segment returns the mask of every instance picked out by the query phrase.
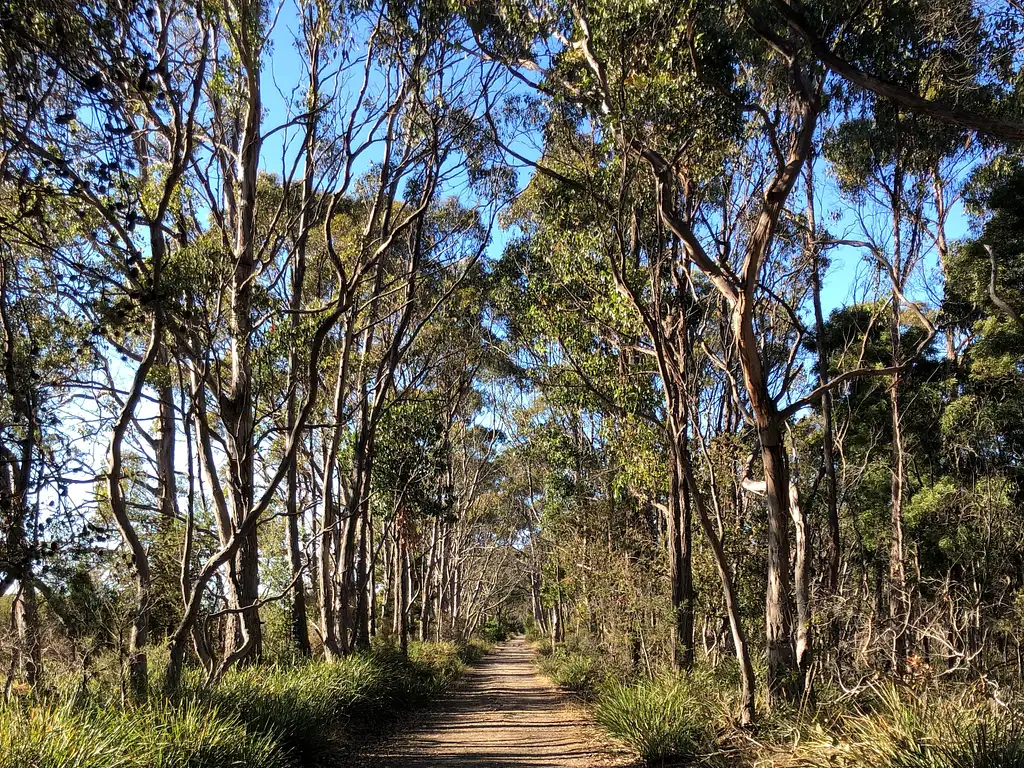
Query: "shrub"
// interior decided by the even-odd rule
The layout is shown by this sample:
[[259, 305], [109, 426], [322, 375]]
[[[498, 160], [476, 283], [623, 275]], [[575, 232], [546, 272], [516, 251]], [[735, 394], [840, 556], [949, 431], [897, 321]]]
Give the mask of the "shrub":
[[465, 665], [460, 644], [452, 642], [414, 642], [409, 645], [409, 661], [413, 664], [420, 667], [425, 674], [447, 681], [452, 680], [464, 671]]
[[554, 652], [554, 647], [550, 639], [546, 637], [542, 637], [533, 644], [537, 653], [542, 656], [549, 656]]
[[508, 639], [509, 633], [509, 627], [503, 622], [492, 620], [487, 622], [481, 631], [482, 637], [487, 641], [493, 643], [502, 642]]
[[49, 702], [25, 698], [0, 711], [0, 768], [225, 768], [232, 766], [255, 768], [302, 768], [333, 763], [337, 743], [349, 719], [379, 719], [389, 713], [408, 709], [451, 684], [468, 662], [487, 652], [485, 643], [412, 643], [408, 660], [387, 647], [334, 663], [308, 662], [296, 665], [257, 665], [229, 671], [217, 685], [206, 689], [197, 675], [190, 674], [175, 700], [157, 699], [136, 707], [122, 708], [98, 693], [84, 696], [59, 695]]
[[594, 657], [582, 652], [567, 652], [560, 649], [541, 660], [541, 668], [556, 684], [567, 690], [579, 692], [585, 692], [591, 690], [599, 680], [597, 663]]
[[201, 694], [209, 706], [234, 715], [252, 732], [270, 734], [287, 753], [303, 764], [315, 764], [326, 759], [334, 747], [339, 725], [344, 719], [376, 712], [387, 705], [398, 671], [391, 663], [370, 655], [355, 655], [334, 663], [310, 662], [292, 667], [253, 666], [230, 671], [216, 686]]
[[309, 662], [295, 666], [253, 667], [232, 671], [215, 687], [205, 694], [211, 705], [235, 715], [252, 731], [270, 733], [302, 766], [328, 762], [343, 724], [350, 719], [365, 719], [386, 713], [404, 711], [420, 705], [453, 683], [464, 671], [466, 662], [485, 652], [485, 646], [478, 644], [410, 642], [408, 658], [403, 660], [397, 649], [384, 645], [367, 654], [353, 655], [335, 663]]
[[254, 768], [280, 768], [287, 765], [284, 755], [268, 734], [251, 734], [238, 720], [192, 702], [181, 705], [151, 705], [119, 711], [94, 709], [79, 710], [68, 703], [5, 711], [0, 722], [0, 765], [4, 768], [222, 768], [226, 766], [250, 766]]
[[713, 754], [716, 736], [709, 723], [713, 722], [711, 707], [706, 700], [694, 694], [691, 685], [685, 678], [667, 677], [631, 686], [615, 683], [609, 685], [600, 693], [595, 708], [595, 720], [607, 733], [650, 763], [663, 763], [668, 760], [679, 761], [692, 761], [706, 758]]
[[459, 656], [465, 663], [469, 664], [477, 662], [489, 653], [494, 646], [483, 638], [472, 638], [458, 645]]
[[1004, 710], [996, 711], [988, 703], [936, 691], [918, 695], [890, 684], [873, 687], [872, 695], [851, 714], [840, 719], [836, 734], [830, 736], [819, 729], [818, 738], [809, 740], [797, 754], [795, 764], [802, 766], [832, 765], [842, 768], [1009, 768], [1024, 768], [1024, 731], [1020, 718]]

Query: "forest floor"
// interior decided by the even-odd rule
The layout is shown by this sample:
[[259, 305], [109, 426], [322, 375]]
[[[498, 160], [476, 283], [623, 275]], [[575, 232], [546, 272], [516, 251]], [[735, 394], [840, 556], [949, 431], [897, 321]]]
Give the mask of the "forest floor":
[[444, 765], [453, 768], [625, 768], [639, 763], [611, 747], [588, 722], [585, 713], [568, 697], [537, 672], [532, 651], [520, 638], [500, 645], [479, 664], [468, 670], [462, 682], [413, 721], [400, 724], [400, 731], [388, 739], [366, 746], [341, 765], [371, 768], [431, 768]]

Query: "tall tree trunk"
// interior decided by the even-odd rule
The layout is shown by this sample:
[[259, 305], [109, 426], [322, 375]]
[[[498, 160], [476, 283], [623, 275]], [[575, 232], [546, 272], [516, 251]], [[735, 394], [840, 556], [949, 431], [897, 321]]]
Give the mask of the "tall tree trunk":
[[[230, 290], [230, 376], [228, 392], [221, 397], [221, 414], [227, 430], [228, 472], [232, 521], [237, 529], [247, 519], [254, 506], [254, 408], [252, 392], [252, 304], [256, 265], [256, 208], [260, 158], [262, 105], [259, 54], [263, 41], [253, 37], [260, 34], [258, 19], [262, 6], [248, 0], [237, 6], [238, 18], [231, 20], [236, 26], [237, 47], [244, 80], [244, 111], [235, 168], [228, 175], [237, 185], [234, 225], [234, 260]], [[258, 526], [252, 525], [244, 536], [229, 563], [230, 592], [235, 608], [235, 650], [230, 654], [242, 659], [258, 660], [262, 654], [262, 628], [258, 609], [259, 589], [259, 555]]]
[[353, 645], [356, 651], [365, 651], [370, 649], [369, 613], [369, 571], [368, 530], [370, 523], [370, 515], [368, 490], [364, 495], [364, 501], [361, 507], [359, 519], [358, 555], [355, 588], [356, 592], [356, 630]]
[[[287, 487], [286, 496], [287, 540], [290, 566], [295, 582], [291, 590], [291, 598], [289, 610], [290, 633], [293, 647], [299, 656], [311, 656], [311, 645], [308, 631], [305, 581], [301, 574], [304, 568], [299, 527], [299, 513], [297, 500], [298, 468], [298, 451], [290, 460], [286, 479]], [[289, 403], [289, 421], [294, 419], [294, 404]], [[295, 426], [292, 420], [289, 431]]]
[[770, 691], [781, 692], [790, 700], [795, 699], [800, 687], [793, 643], [789, 577], [790, 553], [788, 530], [789, 522], [789, 472], [780, 431], [776, 424], [770, 424], [761, 430], [762, 457], [764, 465], [768, 511], [768, 584], [765, 612], [768, 660], [767, 684]]
[[756, 715], [755, 702], [756, 683], [738, 601], [735, 590], [732, 572], [721, 541], [709, 516], [705, 502], [693, 474], [689, 456], [686, 456], [684, 466], [685, 478], [702, 528], [711, 546], [722, 589], [728, 619], [732, 635], [735, 654], [740, 667], [741, 679], [741, 724], [746, 725], [753, 724]]
[[691, 669], [694, 662], [694, 601], [691, 559], [691, 520], [690, 495], [686, 484], [683, 454], [687, 450], [685, 424], [675, 436], [670, 453], [670, 488], [668, 509], [667, 534], [669, 545], [671, 594], [674, 620], [672, 630], [674, 664], [681, 669]]
[[408, 652], [409, 627], [408, 622], [410, 606], [409, 601], [411, 586], [410, 582], [411, 576], [407, 538], [405, 529], [406, 525], [403, 514], [397, 529], [398, 539], [398, 561], [399, 573], [398, 586], [399, 598], [397, 607], [399, 643], [402, 656], [407, 658]]
[[322, 504], [318, 582], [319, 588], [321, 632], [323, 640], [325, 657], [330, 661], [340, 656], [342, 652], [337, 635], [337, 607], [334, 587], [336, 575], [336, 569], [341, 567], [341, 563], [337, 560], [333, 545], [337, 538], [335, 529], [338, 524], [331, 485], [333, 481], [325, 474], [325, 481], [322, 492]]
[[24, 680], [30, 685], [35, 686], [39, 681], [42, 669], [42, 648], [39, 622], [37, 593], [31, 573], [27, 572], [25, 577], [19, 583], [13, 606], [13, 616], [18, 642], [16, 651], [17, 663]]
[[[893, 668], [898, 675], [903, 673], [908, 652], [907, 624], [909, 617], [909, 605], [904, 557], [902, 518], [905, 476], [905, 460], [900, 399], [901, 374], [897, 373], [893, 375], [889, 391], [892, 440], [891, 518], [889, 572], [890, 591], [889, 598], [889, 617], [893, 635]], [[900, 340], [899, 300], [894, 294], [890, 328], [893, 339], [893, 351], [894, 361], [900, 358]]]
[[131, 388], [123, 403], [109, 440], [107, 455], [107, 492], [111, 511], [122, 537], [130, 552], [135, 577], [136, 601], [133, 610], [129, 640], [128, 657], [129, 686], [135, 695], [144, 696], [148, 687], [148, 663], [146, 649], [148, 643], [152, 581], [148, 553], [131, 520], [121, 483], [123, 470], [122, 449], [125, 436], [132, 421], [148, 375], [159, 354], [163, 329], [158, 311], [153, 317], [147, 350], [136, 371]]
[[811, 565], [812, 559], [810, 529], [806, 513], [801, 505], [799, 489], [796, 478], [791, 478], [790, 489], [790, 511], [793, 519], [795, 534], [794, 586], [796, 601], [796, 616], [795, 649], [797, 666], [803, 682], [806, 677], [812, 658], [812, 644]]
[[760, 351], [753, 324], [753, 308], [750, 295], [745, 291], [739, 295], [733, 309], [733, 324], [743, 376], [760, 442], [768, 512], [767, 588], [765, 606], [766, 639], [768, 662], [767, 687], [771, 695], [781, 694], [789, 701], [795, 700], [801, 688], [793, 643], [790, 593], [789, 494], [790, 476], [779, 416], [775, 402], [769, 393]]
[[358, 523], [357, 513], [346, 504], [346, 516], [341, 523], [339, 552], [336, 565], [337, 609], [338, 642], [341, 653], [346, 654], [352, 649], [351, 637], [352, 631], [352, 609], [354, 586], [355, 559]]
[[[898, 370], [893, 376], [889, 390], [891, 426], [891, 519], [889, 565], [889, 622], [893, 635], [892, 656], [893, 668], [896, 674], [903, 675], [908, 654], [907, 628], [909, 623], [910, 606], [905, 567], [902, 516], [906, 475], [901, 406], [901, 374]], [[909, 250], [904, 254], [902, 234], [904, 171], [897, 158], [890, 195], [893, 232], [893, 251], [890, 272], [892, 287], [890, 298], [889, 333], [892, 366], [899, 367], [903, 362], [902, 335], [901, 324], [902, 296], [907, 268], [905, 262], [910, 260]]]
[[[169, 379], [169, 370], [163, 373], [168, 379], [157, 387], [159, 422], [156, 453], [157, 463], [157, 474], [159, 489], [159, 507], [161, 515], [166, 519], [173, 520], [178, 518], [175, 461], [176, 419], [173, 387]], [[165, 348], [160, 356], [162, 366], [169, 366], [170, 358]]]
[[0, 597], [15, 580], [18, 584], [12, 617], [19, 644], [18, 653], [21, 674], [30, 685], [34, 685], [42, 674], [42, 661], [38, 607], [33, 565], [39, 545], [38, 505], [34, 514], [30, 511], [29, 498], [37, 455], [37, 437], [39, 433], [37, 392], [34, 387], [35, 375], [26, 375], [19, 370], [16, 347], [16, 330], [9, 312], [10, 303], [7, 262], [0, 259], [0, 331], [3, 335], [3, 377], [9, 407], [15, 418], [13, 424], [4, 425], [4, 430], [16, 427], [21, 429], [17, 455], [4, 444], [0, 443], [0, 518], [6, 523], [0, 548], [6, 556], [5, 572], [0, 580]]
[[430, 617], [429, 613], [432, 600], [432, 587], [436, 565], [437, 550], [439, 537], [439, 520], [435, 516], [432, 526], [431, 542], [427, 559], [427, 563], [420, 590], [421, 603], [420, 614], [419, 640], [424, 641], [428, 639], [428, 628]]
[[[828, 529], [826, 593], [833, 596], [838, 590], [841, 551], [841, 532], [838, 505], [838, 487], [835, 469], [835, 448], [831, 390], [825, 390], [820, 401], [822, 416], [822, 445], [825, 480], [825, 497]], [[812, 160], [806, 166], [807, 190], [807, 228], [809, 241], [806, 246], [811, 258], [811, 283], [817, 353], [816, 364], [818, 384], [823, 386], [829, 379], [829, 350], [825, 336], [825, 325], [821, 298], [822, 278], [821, 248], [817, 240], [813, 177], [814, 164]], [[833, 643], [839, 639], [835, 634], [837, 627], [834, 622], [828, 633]]]

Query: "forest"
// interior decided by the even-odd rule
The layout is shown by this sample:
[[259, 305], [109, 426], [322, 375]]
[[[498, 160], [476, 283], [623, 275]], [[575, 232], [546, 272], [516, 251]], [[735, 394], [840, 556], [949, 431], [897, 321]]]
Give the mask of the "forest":
[[403, 728], [404, 712], [477, 696], [482, 663], [564, 701], [629, 765], [1024, 768], [1024, 5], [1014, 0], [41, 0], [0, 2], [0, 768], [301, 768], [305, 766], [596, 766], [599, 759], [499, 755], [398, 762], [358, 754], [365, 737]]

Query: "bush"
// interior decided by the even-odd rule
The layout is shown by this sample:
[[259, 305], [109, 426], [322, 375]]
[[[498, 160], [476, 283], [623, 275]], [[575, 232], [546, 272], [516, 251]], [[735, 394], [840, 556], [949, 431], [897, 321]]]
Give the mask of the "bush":
[[352, 656], [335, 663], [310, 662], [292, 667], [253, 666], [230, 671], [216, 686], [200, 694], [208, 706], [235, 715], [251, 733], [268, 733], [288, 753], [304, 764], [321, 762], [332, 751], [340, 722], [345, 718], [373, 712], [385, 706], [396, 670], [372, 656]]
[[546, 637], [543, 637], [532, 643], [537, 653], [542, 656], [549, 656], [554, 652], [554, 647], [550, 639]]
[[250, 766], [254, 768], [281, 768], [288, 764], [283, 753], [268, 735], [250, 733], [239, 721], [193, 702], [180, 705], [151, 705], [119, 711], [92, 709], [83, 711], [68, 704], [8, 710], [0, 714], [0, 765], [4, 768], [222, 768], [226, 766]]
[[487, 641], [493, 643], [502, 642], [508, 639], [508, 629], [503, 623], [492, 620], [485, 625], [481, 631], [482, 637]]
[[296, 665], [256, 665], [230, 671], [215, 687], [205, 688], [197, 676], [192, 674], [174, 702], [158, 698], [144, 705], [122, 709], [99, 697], [82, 704], [73, 696], [59, 696], [52, 702], [24, 699], [0, 711], [0, 768], [224, 768], [234, 766], [253, 768], [294, 768], [330, 764], [349, 719], [379, 720], [388, 714], [413, 707], [451, 684], [463, 671], [467, 662], [478, 659], [488, 648], [478, 640], [472, 643], [412, 643], [406, 660], [387, 647], [334, 663], [308, 662]]
[[408, 659], [403, 659], [396, 648], [382, 645], [369, 654], [350, 656], [336, 663], [313, 662], [287, 667], [252, 667], [231, 672], [206, 695], [212, 705], [236, 715], [252, 731], [269, 733], [304, 766], [329, 761], [343, 723], [350, 719], [365, 719], [389, 712], [401, 712], [420, 705], [452, 684], [464, 672], [466, 663], [479, 657], [485, 647], [479, 643], [473, 644], [414, 642], [409, 645]]
[[609, 684], [599, 695], [594, 712], [596, 722], [611, 736], [650, 763], [664, 763], [669, 760], [687, 762], [706, 758], [713, 754], [716, 736], [710, 725], [713, 721], [711, 707], [705, 699], [693, 693], [692, 686], [685, 678], [667, 677], [630, 686], [616, 683]]
[[472, 638], [459, 645], [459, 654], [461, 659], [468, 664], [475, 663], [492, 651], [493, 645], [484, 639], [480, 638]]
[[567, 690], [578, 692], [586, 692], [594, 688], [599, 681], [598, 668], [595, 658], [591, 655], [579, 651], [570, 652], [559, 649], [540, 661], [541, 669], [558, 685]]
[[991, 704], [973, 699], [970, 694], [959, 696], [933, 691], [928, 694], [915, 694], [892, 685], [878, 685], [854, 713], [840, 719], [836, 734], [829, 735], [819, 728], [817, 738], [809, 740], [797, 753], [795, 764], [802, 766], [832, 765], [843, 768], [1024, 768], [1024, 731], [1020, 718], [1004, 710], [994, 710]]

